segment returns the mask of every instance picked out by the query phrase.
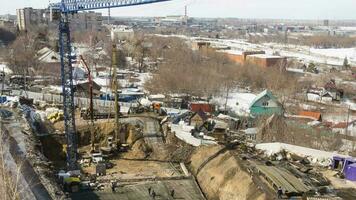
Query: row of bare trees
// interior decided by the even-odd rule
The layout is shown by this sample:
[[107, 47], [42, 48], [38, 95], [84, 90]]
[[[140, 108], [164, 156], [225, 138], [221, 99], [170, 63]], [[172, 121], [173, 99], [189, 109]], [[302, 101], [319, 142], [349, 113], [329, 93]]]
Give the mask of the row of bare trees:
[[268, 36], [262, 35], [264, 36], [250, 36], [249, 38], [249, 42], [255, 43], [272, 42], [289, 44], [300, 45], [304, 45], [313, 47], [318, 48], [347, 48], [354, 47], [356, 44], [356, 37], [346, 36], [321, 35], [305, 36], [292, 37], [285, 33], [285, 34], [268, 35]]
[[293, 94], [297, 89], [296, 78], [286, 72], [282, 67], [278, 66], [274, 68], [264, 68], [254, 65], [249, 64], [243, 65], [238, 65], [232, 62], [223, 54], [211, 51], [202, 52], [198, 51], [192, 51], [181, 39], [166, 39], [166, 46], [170, 46], [164, 52], [165, 62], [159, 66], [159, 70], [154, 74], [152, 79], [146, 84], [146, 88], [153, 93], [182, 93], [199, 96], [207, 97], [213, 95], [221, 94], [221, 91], [226, 91], [234, 88], [238, 86], [245, 87], [250, 87], [257, 90], [267, 88], [281, 94]]
[[[195, 52], [188, 48], [185, 43], [180, 40], [173, 40], [168, 43], [169, 48], [166, 48], [163, 53], [166, 61], [160, 65], [157, 72], [150, 81], [146, 84], [146, 88], [152, 92], [157, 93], [181, 93], [199, 96], [207, 96], [215, 94], [219, 92], [219, 90], [237, 79], [235, 75], [237, 71], [234, 64], [230, 62], [227, 58], [222, 55], [210, 52], [204, 55], [199, 52]], [[161, 54], [159, 51], [155, 53]]]

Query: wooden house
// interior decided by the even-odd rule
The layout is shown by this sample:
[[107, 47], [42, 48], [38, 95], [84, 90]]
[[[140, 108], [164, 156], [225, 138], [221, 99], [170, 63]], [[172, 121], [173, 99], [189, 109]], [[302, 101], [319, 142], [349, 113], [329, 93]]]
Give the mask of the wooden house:
[[250, 113], [251, 115], [257, 117], [255, 116], [271, 115], [276, 114], [281, 115], [283, 112], [283, 108], [279, 101], [277, 99], [270, 91], [266, 90], [257, 95], [257, 96], [251, 104], [250, 107]]
[[204, 123], [208, 118], [207, 114], [204, 111], [200, 110], [199, 111], [193, 114], [190, 119], [190, 124], [189, 122], [190, 126], [192, 126], [199, 127], [203, 125]]

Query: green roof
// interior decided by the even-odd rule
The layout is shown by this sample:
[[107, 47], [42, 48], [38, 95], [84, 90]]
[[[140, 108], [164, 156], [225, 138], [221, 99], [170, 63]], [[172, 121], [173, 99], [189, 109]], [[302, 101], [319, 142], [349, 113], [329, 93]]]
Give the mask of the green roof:
[[265, 96], [267, 96], [275, 101], [279, 102], [278, 101], [277, 99], [272, 93], [271, 91], [270, 93], [270, 91], [266, 89], [267, 90], [265, 90], [256, 96], [255, 98], [250, 105], [251, 108], [257, 101], [258, 101]]

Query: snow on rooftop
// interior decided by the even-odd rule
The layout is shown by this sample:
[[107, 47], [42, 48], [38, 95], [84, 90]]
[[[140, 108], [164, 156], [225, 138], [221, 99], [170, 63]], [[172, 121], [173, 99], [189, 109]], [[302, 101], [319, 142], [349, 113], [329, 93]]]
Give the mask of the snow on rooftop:
[[[251, 93], [247, 93], [235, 92], [234, 93], [230, 93], [227, 102], [227, 109], [230, 110], [236, 114], [240, 116], [247, 116], [249, 115], [249, 111], [250, 105], [254, 100], [256, 97], [256, 95]], [[224, 108], [226, 100], [226, 98], [224, 97], [214, 97], [213, 100], [213, 102], [220, 106], [222, 108]]]
[[216, 117], [223, 120], [231, 120], [238, 121], [239, 119], [231, 117], [232, 116], [221, 114], [220, 114]]
[[97, 83], [99, 86], [104, 87], [109, 87], [111, 83], [110, 78], [107, 78], [97, 77], [92, 80]]
[[161, 94], [156, 94], [154, 95], [149, 95], [148, 98], [152, 100], [153, 99], [164, 99], [165, 97], [165, 95]]
[[268, 59], [266, 58], [283, 58], [280, 56], [271, 55], [265, 54], [254, 54], [252, 55], [247, 55], [247, 57], [251, 57], [262, 58]]
[[220, 50], [222, 51], [218, 51], [220, 52], [229, 54], [234, 55], [242, 55], [243, 53], [243, 51], [237, 50]]

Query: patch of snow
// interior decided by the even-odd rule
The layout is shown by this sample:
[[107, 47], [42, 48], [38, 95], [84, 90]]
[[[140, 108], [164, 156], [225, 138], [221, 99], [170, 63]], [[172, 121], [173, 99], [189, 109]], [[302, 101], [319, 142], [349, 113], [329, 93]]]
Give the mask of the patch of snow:
[[109, 78], [95, 77], [93, 81], [99, 85], [99, 86], [104, 87], [110, 87], [110, 82], [111, 82]]
[[216, 117], [223, 120], [231, 120], [238, 121], [239, 119], [231, 117], [232, 116], [221, 114], [220, 114]]
[[270, 156], [278, 153], [284, 150], [290, 153], [293, 153], [302, 157], [308, 157], [311, 162], [315, 164], [318, 164], [324, 166], [328, 166], [330, 165], [333, 158], [333, 156], [348, 157], [350, 156], [340, 154], [333, 152], [322, 151], [320, 150], [303, 147], [299, 146], [282, 143], [262, 143], [256, 145], [256, 149], [262, 150], [264, 151], [266, 155]]
[[251, 135], [259, 133], [258, 132], [258, 128], [249, 128], [241, 131], [248, 135]]
[[287, 71], [290, 72], [298, 73], [303, 74], [305, 73], [303, 69], [291, 68], [286, 68]]
[[161, 94], [158, 94], [154, 95], [149, 95], [148, 98], [151, 99], [164, 99], [165, 97], [165, 95]]
[[143, 106], [148, 107], [152, 105], [152, 102], [146, 98], [141, 98], [139, 101], [139, 103]]
[[311, 48], [310, 51], [312, 53], [318, 54], [319, 55], [328, 57], [333, 58], [337, 58], [341, 60], [343, 63], [344, 58], [347, 57], [349, 62], [356, 62], [356, 48], [340, 48], [336, 49], [332, 48], [328, 49], [319, 49]]
[[13, 71], [5, 64], [0, 64], [0, 72], [4, 72], [6, 74], [13, 74]]
[[185, 123], [181, 123], [177, 125], [173, 124], [171, 124], [171, 131], [174, 132], [176, 137], [185, 142], [193, 146], [208, 145], [216, 144], [216, 142], [210, 140], [202, 139], [197, 138], [191, 135], [190, 131], [194, 129], [194, 126], [190, 126], [183, 124]]

